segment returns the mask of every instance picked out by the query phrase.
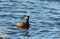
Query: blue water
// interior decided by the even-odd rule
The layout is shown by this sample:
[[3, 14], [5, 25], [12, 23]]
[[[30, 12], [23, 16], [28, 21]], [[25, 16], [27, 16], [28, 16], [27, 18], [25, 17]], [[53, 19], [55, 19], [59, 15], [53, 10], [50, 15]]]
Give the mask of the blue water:
[[29, 35], [29, 39], [60, 39], [60, 4], [59, 0], [55, 1], [57, 0], [0, 0], [0, 32], [3, 32], [7, 34], [9, 39], [24, 39], [24, 36], [26, 32], [26, 30], [20, 29], [19, 30], [16, 26], [16, 23], [19, 22], [24, 21], [25, 15], [29, 15], [30, 17], [30, 24]]

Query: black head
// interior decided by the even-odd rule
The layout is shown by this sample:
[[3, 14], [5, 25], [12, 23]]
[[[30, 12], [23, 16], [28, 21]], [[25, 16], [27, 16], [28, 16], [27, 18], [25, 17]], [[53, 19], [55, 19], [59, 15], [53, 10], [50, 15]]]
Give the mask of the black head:
[[29, 16], [26, 16], [25, 19], [28, 20], [29, 20]]

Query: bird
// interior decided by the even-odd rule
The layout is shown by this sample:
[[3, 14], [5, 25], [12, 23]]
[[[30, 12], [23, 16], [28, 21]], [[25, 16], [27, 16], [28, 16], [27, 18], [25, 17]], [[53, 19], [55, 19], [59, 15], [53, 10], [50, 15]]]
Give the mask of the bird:
[[17, 28], [27, 29], [28, 31], [29, 27], [29, 16], [26, 16], [25, 18], [25, 22], [19, 22], [16, 24]]

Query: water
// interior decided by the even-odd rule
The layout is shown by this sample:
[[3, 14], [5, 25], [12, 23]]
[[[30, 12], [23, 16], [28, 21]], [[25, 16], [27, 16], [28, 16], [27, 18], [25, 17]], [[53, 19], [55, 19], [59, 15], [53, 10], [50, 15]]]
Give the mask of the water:
[[55, 1], [57, 0], [53, 1], [55, 0], [42, 0], [44, 1], [40, 0], [0, 0], [0, 32], [3, 32], [7, 34], [8, 35], [8, 39], [24, 39], [24, 36], [26, 32], [26, 30], [20, 29], [20, 30], [16, 27], [16, 23], [20, 21], [23, 21], [25, 16], [25, 15], [29, 15], [30, 17], [30, 24], [29, 35], [29, 39], [60, 39], [60, 4], [59, 0]]

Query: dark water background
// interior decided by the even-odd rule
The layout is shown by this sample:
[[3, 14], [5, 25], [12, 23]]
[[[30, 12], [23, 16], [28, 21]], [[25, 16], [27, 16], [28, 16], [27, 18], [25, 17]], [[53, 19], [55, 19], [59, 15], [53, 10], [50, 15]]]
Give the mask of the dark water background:
[[60, 39], [60, 1], [58, 0], [0, 0], [0, 32], [3, 32], [7, 34], [9, 39], [23, 39], [24, 37], [25, 31], [27, 30], [24, 30], [20, 29], [20, 30], [16, 27], [16, 23], [20, 21], [23, 21], [25, 16], [25, 15], [29, 15], [30, 17], [30, 24], [29, 35], [29, 39]]

